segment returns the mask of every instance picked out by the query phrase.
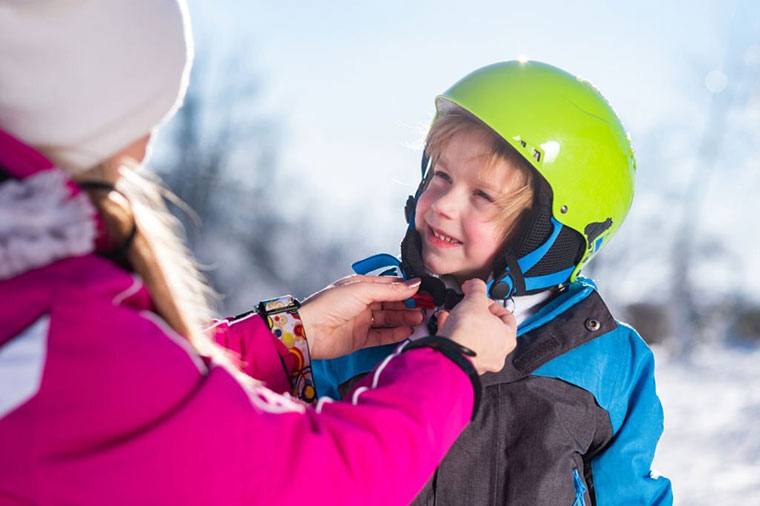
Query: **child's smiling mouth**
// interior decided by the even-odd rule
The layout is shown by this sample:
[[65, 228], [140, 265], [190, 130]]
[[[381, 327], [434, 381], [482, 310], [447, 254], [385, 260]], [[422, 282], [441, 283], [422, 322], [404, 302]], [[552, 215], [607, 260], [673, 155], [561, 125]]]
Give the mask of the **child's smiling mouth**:
[[440, 248], [451, 247], [462, 245], [462, 242], [457, 239], [446, 234], [440, 230], [434, 228], [428, 224], [426, 224], [425, 234], [427, 242], [428, 242], [432, 245]]

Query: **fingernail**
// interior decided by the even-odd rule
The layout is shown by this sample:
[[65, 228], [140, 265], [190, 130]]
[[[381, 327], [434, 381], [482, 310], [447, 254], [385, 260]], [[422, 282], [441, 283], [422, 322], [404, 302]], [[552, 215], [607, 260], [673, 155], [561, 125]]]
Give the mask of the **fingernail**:
[[404, 281], [404, 284], [409, 287], [413, 287], [417, 286], [421, 284], [421, 279], [419, 278], [415, 278], [408, 280]]

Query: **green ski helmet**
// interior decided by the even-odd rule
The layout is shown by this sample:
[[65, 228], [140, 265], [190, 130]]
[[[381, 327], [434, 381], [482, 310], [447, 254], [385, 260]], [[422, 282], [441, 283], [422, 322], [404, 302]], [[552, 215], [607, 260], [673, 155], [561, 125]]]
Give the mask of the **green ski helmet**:
[[[554, 66], [534, 61], [508, 61], [483, 67], [464, 77], [436, 99], [436, 119], [457, 107], [472, 115], [515, 149], [540, 175], [532, 212], [521, 232], [496, 258], [488, 292], [494, 299], [532, 293], [576, 279], [579, 272], [611, 238], [621, 225], [631, 206], [634, 191], [635, 159], [628, 135], [611, 106], [593, 85]], [[402, 267], [416, 275], [420, 274], [419, 238], [414, 238], [414, 208], [422, 191], [430, 159], [423, 153], [423, 182], [407, 204], [408, 231], [402, 246]]]

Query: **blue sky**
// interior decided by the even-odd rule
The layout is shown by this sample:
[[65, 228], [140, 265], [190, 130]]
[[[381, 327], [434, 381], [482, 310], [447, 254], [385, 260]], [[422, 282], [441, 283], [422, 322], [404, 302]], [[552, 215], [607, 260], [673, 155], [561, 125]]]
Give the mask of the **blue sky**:
[[[471, 70], [495, 61], [513, 59], [522, 55], [554, 64], [593, 81], [611, 101], [634, 137], [668, 116], [699, 117], [702, 67], [721, 68], [735, 2], [546, 2], [458, 2], [345, 2], [224, 2], [190, 3], [200, 42], [246, 44], [251, 49], [246, 53], [263, 75], [264, 94], [258, 106], [274, 112], [286, 126], [288, 150], [286, 164], [315, 175], [315, 182], [334, 188], [350, 174], [374, 180], [388, 170], [392, 180], [403, 179], [417, 155], [405, 152], [431, 118], [433, 97]], [[367, 170], [356, 169], [358, 163]]]
[[[760, 43], [760, 2], [740, 1], [667, 2], [537, 1], [525, 2], [447, 1], [323, 2], [189, 1], [198, 43], [219, 52], [238, 52], [242, 67], [254, 68], [262, 82], [262, 92], [255, 104], [241, 104], [274, 117], [283, 131], [280, 165], [284, 172], [299, 179], [308, 194], [295, 196], [302, 209], [317, 215], [336, 233], [348, 233], [361, 226], [368, 254], [375, 248], [393, 249], [404, 229], [401, 211], [405, 197], [418, 182], [419, 141], [432, 116], [434, 97], [467, 73], [485, 64], [524, 56], [548, 62], [592, 81], [609, 99], [630, 132], [639, 156], [639, 194], [646, 203], [646, 187], [667, 185], [689, 177], [688, 161], [706, 120], [710, 97], [704, 82], [709, 72], [723, 70], [732, 43]], [[682, 175], [663, 178], [663, 172], [672, 168], [651, 165], [651, 133], [664, 127], [682, 130], [679, 159]]]

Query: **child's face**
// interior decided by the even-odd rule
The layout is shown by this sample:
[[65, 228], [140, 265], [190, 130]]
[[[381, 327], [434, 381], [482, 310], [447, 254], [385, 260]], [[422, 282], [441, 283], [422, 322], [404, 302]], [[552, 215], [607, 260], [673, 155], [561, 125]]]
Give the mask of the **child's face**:
[[502, 160], [487, 173], [483, 169], [492, 144], [490, 134], [479, 128], [473, 127], [458, 132], [444, 146], [436, 164], [430, 183], [418, 200], [415, 217], [415, 226], [422, 238], [422, 258], [427, 270], [439, 275], [452, 275], [460, 284], [466, 279], [477, 277], [485, 280], [492, 271], [494, 257], [499, 249], [506, 224], [496, 219], [499, 209], [495, 200], [516, 189], [519, 184], [512, 176], [513, 169], [508, 162]]

